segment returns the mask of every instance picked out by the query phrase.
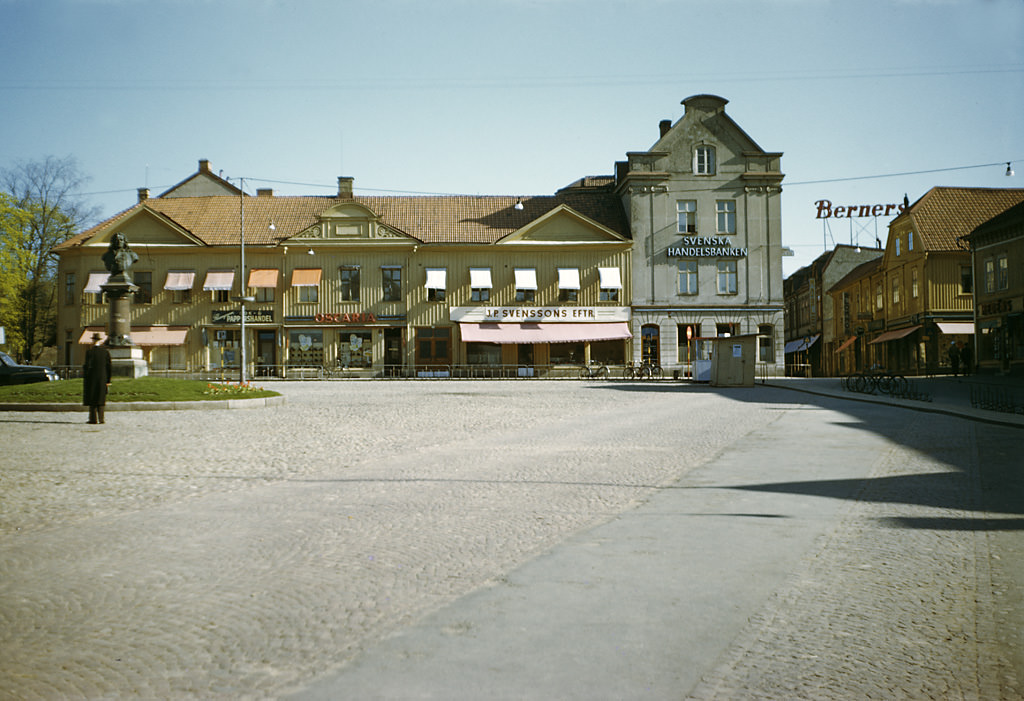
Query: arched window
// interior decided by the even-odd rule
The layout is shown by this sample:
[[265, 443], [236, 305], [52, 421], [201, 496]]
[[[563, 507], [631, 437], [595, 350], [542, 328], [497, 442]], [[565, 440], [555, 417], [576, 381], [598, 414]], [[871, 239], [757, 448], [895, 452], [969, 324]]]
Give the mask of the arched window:
[[700, 145], [695, 149], [694, 156], [694, 173], [697, 175], [715, 175], [715, 151], [714, 147], [706, 145]]
[[641, 327], [641, 358], [642, 362], [648, 362], [654, 364], [660, 364], [660, 329], [658, 325], [654, 324], [648, 324]]

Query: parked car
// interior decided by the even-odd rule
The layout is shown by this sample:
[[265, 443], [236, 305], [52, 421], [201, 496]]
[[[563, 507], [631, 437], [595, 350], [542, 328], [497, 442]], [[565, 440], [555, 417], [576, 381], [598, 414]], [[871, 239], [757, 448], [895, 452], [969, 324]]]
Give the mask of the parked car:
[[15, 385], [58, 380], [59, 376], [55, 371], [47, 367], [17, 364], [7, 353], [0, 352], [0, 385]]

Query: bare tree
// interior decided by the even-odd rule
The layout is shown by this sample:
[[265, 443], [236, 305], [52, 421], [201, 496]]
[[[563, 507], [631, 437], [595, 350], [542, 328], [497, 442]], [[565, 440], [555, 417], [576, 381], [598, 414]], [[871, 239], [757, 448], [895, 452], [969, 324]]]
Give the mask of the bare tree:
[[0, 188], [9, 195], [11, 204], [21, 212], [18, 237], [8, 239], [0, 245], [17, 246], [25, 263], [18, 271], [5, 271], [23, 277], [23, 284], [18, 285], [18, 299], [4, 300], [15, 312], [17, 327], [24, 347], [15, 351], [22, 358], [35, 359], [46, 346], [56, 343], [56, 281], [57, 257], [51, 252], [54, 246], [70, 237], [98, 214], [97, 208], [87, 206], [77, 193], [89, 180], [79, 169], [77, 161], [72, 155], [61, 158], [49, 156], [40, 161], [19, 162], [14, 167], [0, 170]]

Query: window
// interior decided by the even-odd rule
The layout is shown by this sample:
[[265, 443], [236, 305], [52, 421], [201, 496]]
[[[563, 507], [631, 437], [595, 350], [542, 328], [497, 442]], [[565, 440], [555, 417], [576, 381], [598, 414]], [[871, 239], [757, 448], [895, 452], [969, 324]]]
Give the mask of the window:
[[230, 301], [230, 290], [218, 289], [216, 290], [212, 290], [212, 299], [214, 303], [226, 303]]
[[883, 287], [881, 282], [876, 283], [876, 308], [879, 310], [883, 309], [884, 305]]
[[621, 340], [607, 340], [605, 341], [591, 341], [590, 346], [591, 360], [594, 362], [609, 365], [620, 365], [624, 363], [625, 357], [625, 342]]
[[619, 302], [619, 292], [622, 288], [621, 277], [619, 268], [605, 268], [603, 267], [598, 269], [600, 282], [600, 291], [599, 300], [603, 302]]
[[502, 364], [502, 349], [501, 345], [497, 344], [477, 342], [466, 343], [466, 351], [467, 363], [470, 365], [486, 365], [497, 366]]
[[1009, 286], [1008, 261], [1008, 257], [1005, 253], [997, 256], [996, 261], [996, 290], [1007, 290]]
[[697, 203], [693, 200], [677, 201], [677, 232], [683, 234], [691, 234], [697, 232], [696, 219], [696, 213]]
[[87, 296], [84, 301], [88, 304], [103, 304], [103, 296], [102, 285], [106, 284], [110, 276], [110, 273], [91, 272], [84, 289], [83, 292]]
[[76, 282], [75, 273], [69, 273], [71, 272], [65, 274], [65, 286], [64, 303], [68, 305], [74, 304], [76, 300], [75, 298], [76, 292]]
[[341, 301], [350, 301], [355, 302], [360, 301], [360, 268], [357, 266], [344, 266], [339, 269], [340, 281], [340, 297]]
[[900, 301], [900, 290], [899, 281], [898, 277], [894, 277], [891, 281], [892, 295], [892, 302], [894, 306], [899, 305]]
[[191, 302], [192, 298], [192, 290], [190, 289], [172, 290], [172, 304], [187, 304]]
[[323, 330], [315, 329], [297, 329], [289, 331], [289, 344], [288, 363], [293, 366], [323, 366], [324, 360]]
[[697, 274], [698, 268], [698, 262], [695, 260], [684, 260], [678, 262], [678, 295], [694, 295], [698, 294], [698, 278]]
[[536, 274], [536, 270], [532, 268], [514, 268], [516, 291], [516, 296], [515, 298], [517, 302], [531, 302], [535, 301], [537, 287]]
[[451, 361], [451, 328], [416, 328], [416, 365], [449, 365]]
[[299, 297], [298, 301], [301, 303], [314, 303], [318, 302], [318, 286], [299, 286]]
[[339, 339], [337, 363], [343, 368], [368, 368], [372, 366], [372, 335], [370, 331], [355, 331], [353, 332], [340, 332]]
[[912, 271], [912, 297], [916, 299], [919, 295], [919, 286], [918, 269], [914, 268]]
[[991, 258], [984, 260], [984, 292], [992, 292], [996, 290], [995, 264], [995, 260]]
[[758, 338], [759, 350], [758, 357], [761, 362], [775, 362], [775, 353], [774, 330], [773, 326], [769, 324], [763, 324], [758, 327], [759, 340]]
[[739, 325], [732, 322], [720, 322], [716, 324], [716, 337], [729, 337], [737, 335], [739, 331]]
[[203, 288], [204, 291], [210, 291], [212, 294], [212, 301], [215, 303], [225, 303], [229, 301], [230, 293], [234, 283], [234, 271], [230, 270], [208, 270]]
[[736, 203], [732, 200], [725, 200], [716, 202], [717, 224], [717, 233], [722, 234], [736, 234]]
[[558, 268], [559, 301], [566, 302], [577, 302], [580, 286], [579, 268]]
[[898, 257], [901, 253], [901, 238], [897, 235], [895, 238], [894, 245], [895, 255]]
[[382, 288], [384, 301], [401, 301], [402, 297], [402, 272], [400, 267], [382, 267]]
[[660, 329], [658, 325], [652, 324], [648, 324], [641, 327], [641, 361], [653, 364], [660, 365]]
[[314, 303], [318, 302], [318, 293], [322, 270], [319, 268], [314, 269], [294, 269], [292, 272], [292, 286], [298, 288], [298, 303]]
[[717, 262], [717, 290], [719, 295], [732, 294], [737, 294], [737, 262], [734, 260], [721, 260]]
[[425, 286], [427, 290], [427, 301], [438, 302], [445, 300], [446, 284], [446, 268], [427, 268]]
[[275, 301], [275, 287], [259, 287], [255, 289], [255, 302], [270, 303]]
[[153, 288], [152, 287], [152, 272], [148, 271], [134, 273], [133, 278], [134, 284], [140, 289], [134, 293], [133, 304], [150, 304], [152, 301]]
[[550, 358], [549, 363], [555, 365], [582, 365], [584, 362], [584, 343], [580, 342], [570, 342], [566, 343], [551, 343], [549, 347]]
[[965, 265], [960, 267], [960, 294], [971, 294], [973, 290], [973, 271], [971, 266]]
[[492, 287], [491, 272], [491, 268], [470, 268], [471, 301], [480, 302], [487, 302], [490, 298], [490, 291]]
[[913, 250], [914, 235], [912, 230], [908, 232], [908, 243], [907, 248], [908, 252]]
[[694, 160], [694, 173], [698, 175], [715, 175], [715, 152], [713, 147], [709, 146], [699, 146], [695, 149]]

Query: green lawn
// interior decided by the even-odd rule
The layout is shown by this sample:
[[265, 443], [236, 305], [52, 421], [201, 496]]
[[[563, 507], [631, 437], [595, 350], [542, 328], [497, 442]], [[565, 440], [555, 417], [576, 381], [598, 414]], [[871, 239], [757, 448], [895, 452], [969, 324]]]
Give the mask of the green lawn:
[[[141, 401], [150, 402], [195, 401], [252, 398], [279, 397], [279, 393], [251, 385], [241, 388], [235, 383], [211, 383], [200, 380], [186, 380], [145, 376], [139, 379], [114, 378], [108, 392], [108, 402], [130, 402]], [[51, 382], [42, 382], [23, 385], [0, 387], [0, 402], [23, 403], [82, 403], [82, 378]]]

